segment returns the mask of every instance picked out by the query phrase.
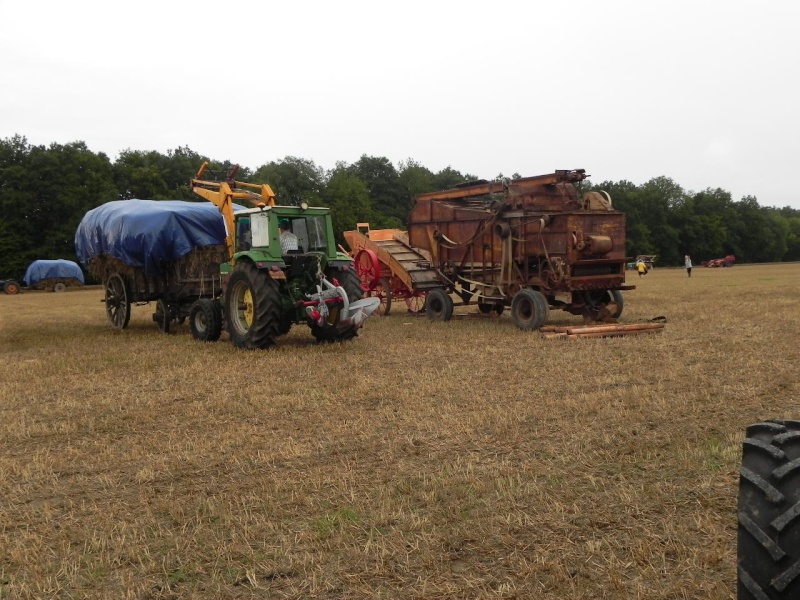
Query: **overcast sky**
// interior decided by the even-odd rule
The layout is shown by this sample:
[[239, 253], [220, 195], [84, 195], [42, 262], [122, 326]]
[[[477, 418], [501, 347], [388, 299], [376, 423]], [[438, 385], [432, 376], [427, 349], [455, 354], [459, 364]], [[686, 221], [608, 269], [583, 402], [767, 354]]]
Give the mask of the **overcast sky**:
[[499, 174], [532, 176], [560, 169], [585, 168], [594, 182], [628, 180], [638, 185], [663, 174], [690, 191], [721, 187], [738, 199], [753, 194], [762, 206], [800, 206], [797, 172], [800, 167], [800, 85], [800, 1], [760, 1], [476, 1], [220, 1], [0, 0], [0, 139], [23, 134], [32, 145], [84, 141], [92, 151], [105, 153], [113, 160], [125, 149], [163, 152], [183, 145], [214, 159], [230, 160], [251, 168], [290, 155], [309, 159], [328, 170], [338, 161], [355, 162], [363, 154], [386, 157], [396, 165], [410, 157], [435, 172], [447, 166], [490, 180]]

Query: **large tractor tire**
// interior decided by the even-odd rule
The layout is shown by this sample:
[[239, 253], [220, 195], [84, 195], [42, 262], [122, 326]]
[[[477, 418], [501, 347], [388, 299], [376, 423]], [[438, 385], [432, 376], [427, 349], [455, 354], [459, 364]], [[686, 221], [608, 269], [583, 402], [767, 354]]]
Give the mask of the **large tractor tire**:
[[752, 425], [747, 428], [743, 449], [738, 498], [738, 600], [795, 600], [800, 598], [800, 421], [780, 421], [776, 420]]
[[[344, 289], [350, 303], [360, 300], [364, 295], [364, 290], [361, 283], [361, 279], [352, 269], [340, 272], [327, 274], [329, 279], [337, 279], [340, 286]], [[356, 337], [358, 333], [358, 329], [354, 326], [341, 330], [337, 329], [335, 326], [327, 327], [321, 327], [314, 323], [311, 327], [312, 334], [317, 341], [321, 343], [326, 343], [346, 341]], [[336, 308], [331, 311], [330, 319], [333, 324], [340, 316]]]
[[515, 324], [519, 328], [525, 330], [535, 330], [540, 328], [547, 320], [549, 316], [549, 306], [546, 298], [539, 291], [528, 288], [520, 289], [514, 296], [511, 305], [511, 314]]
[[118, 273], [114, 273], [106, 280], [105, 287], [105, 304], [107, 316], [112, 326], [117, 329], [124, 329], [128, 326], [131, 314], [131, 293], [124, 277]]
[[444, 288], [434, 288], [427, 293], [425, 304], [425, 310], [430, 320], [435, 321], [448, 321], [452, 318], [454, 306], [453, 300]]
[[194, 302], [191, 307], [189, 316], [191, 333], [194, 338], [200, 341], [211, 342], [217, 341], [220, 337], [222, 329], [222, 313], [220, 305], [214, 300], [207, 298], [203, 298]]
[[282, 311], [279, 284], [265, 272], [260, 271], [251, 263], [239, 261], [228, 283], [225, 303], [226, 311], [226, 328], [233, 344], [237, 347], [245, 349], [266, 348], [274, 344], [280, 333], [280, 323]]
[[2, 288], [5, 293], [11, 295], [15, 295], [20, 293], [20, 286], [17, 282], [12, 280], [4, 281]]

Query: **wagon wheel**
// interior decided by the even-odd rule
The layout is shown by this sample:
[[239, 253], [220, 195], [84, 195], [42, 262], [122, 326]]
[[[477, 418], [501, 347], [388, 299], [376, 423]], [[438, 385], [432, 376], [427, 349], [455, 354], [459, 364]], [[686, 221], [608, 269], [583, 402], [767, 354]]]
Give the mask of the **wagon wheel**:
[[17, 282], [12, 280], [8, 280], [3, 284], [2, 288], [5, 293], [11, 295], [20, 294], [20, 286]]
[[65, 291], [66, 290], [66, 286], [63, 282], [59, 282], [54, 285], [53, 291], [57, 293], [60, 293]]
[[371, 296], [376, 297], [380, 299], [380, 304], [375, 312], [376, 316], [388, 316], [390, 312], [393, 298], [390, 282], [385, 278], [380, 278], [375, 287], [370, 293]]
[[131, 310], [129, 290], [122, 276], [118, 274], [112, 274], [106, 282], [105, 287], [105, 303], [107, 316], [113, 327], [117, 329], [123, 329], [127, 327], [130, 319]]
[[424, 309], [426, 298], [426, 292], [417, 292], [412, 295], [405, 298], [406, 306], [407, 304], [408, 311], [415, 314], [420, 312]]
[[159, 299], [156, 304], [156, 310], [153, 316], [153, 320], [157, 323], [159, 331], [166, 334], [169, 333], [171, 321], [172, 321], [171, 311], [168, 305], [164, 299]]
[[362, 290], [369, 291], [375, 288], [379, 281], [381, 276], [381, 270], [380, 263], [375, 252], [367, 248], [362, 248], [356, 254], [354, 259], [356, 272], [361, 281]]
[[425, 309], [429, 319], [433, 321], [447, 321], [452, 318], [454, 303], [448, 292], [442, 288], [436, 288], [429, 291], [426, 298]]
[[539, 291], [528, 288], [517, 291], [512, 300], [511, 307], [511, 312], [512, 318], [516, 326], [524, 330], [535, 330], [542, 326], [547, 320], [549, 313], [549, 306], [546, 299]]

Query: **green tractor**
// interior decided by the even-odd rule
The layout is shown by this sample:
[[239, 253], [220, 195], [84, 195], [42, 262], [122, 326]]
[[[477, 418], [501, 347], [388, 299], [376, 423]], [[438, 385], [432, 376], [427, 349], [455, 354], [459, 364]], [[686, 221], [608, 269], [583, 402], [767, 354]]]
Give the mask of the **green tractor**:
[[[192, 333], [198, 340], [211, 341], [218, 339], [224, 326], [235, 346], [242, 348], [263, 348], [274, 344], [277, 337], [288, 333], [293, 324], [307, 323], [315, 340], [322, 342], [344, 341], [355, 337], [363, 322], [380, 305], [377, 298], [363, 298], [364, 292], [350, 256], [338, 250], [334, 238], [330, 209], [319, 207], [275, 205], [274, 194], [268, 185], [257, 185], [234, 181], [232, 173], [222, 182], [200, 180], [205, 168], [205, 164], [191, 184], [193, 191], [218, 206], [226, 221], [229, 261], [220, 265], [222, 294], [215, 298], [200, 298], [191, 305], [189, 316]], [[257, 207], [233, 212], [233, 200], [247, 200]]]

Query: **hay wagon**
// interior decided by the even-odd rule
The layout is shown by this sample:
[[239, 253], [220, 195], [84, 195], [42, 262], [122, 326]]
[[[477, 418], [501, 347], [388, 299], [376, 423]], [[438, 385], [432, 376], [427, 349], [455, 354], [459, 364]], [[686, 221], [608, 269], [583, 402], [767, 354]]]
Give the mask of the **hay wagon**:
[[224, 225], [217, 208], [210, 204], [178, 201], [133, 200], [108, 202], [86, 213], [75, 236], [77, 254], [90, 273], [103, 283], [105, 308], [108, 319], [114, 328], [125, 329], [129, 323], [132, 306], [155, 302], [154, 321], [162, 332], [168, 332], [172, 323], [181, 324], [197, 310], [210, 314], [212, 301], [222, 295], [222, 277], [220, 266], [228, 260]]
[[358, 223], [356, 230], [344, 232], [345, 239], [350, 248], [349, 254], [354, 258], [356, 271], [360, 277], [365, 294], [379, 298], [381, 302], [378, 314], [388, 316], [394, 300], [402, 300], [410, 312], [417, 313], [423, 311], [427, 290], [441, 286], [435, 270], [430, 266], [430, 257], [423, 252], [409, 245], [406, 231], [395, 229], [371, 230], [368, 223]]
[[108, 319], [114, 328], [123, 329], [128, 326], [132, 306], [155, 302], [155, 309], [152, 318], [161, 332], [168, 333], [172, 323], [182, 324], [191, 314], [192, 308], [198, 300], [218, 298], [222, 293], [222, 279], [219, 265], [224, 262], [227, 255], [224, 244], [196, 248], [178, 260], [169, 261], [158, 274], [147, 274], [143, 268], [130, 266], [115, 258], [105, 255], [90, 259], [88, 270], [96, 277], [104, 282], [104, 302]]
[[37, 260], [31, 263], [27, 269], [22, 282], [30, 289], [37, 290], [49, 290], [55, 292], [63, 292], [70, 287], [79, 287], [84, 285], [84, 275], [78, 264], [72, 261], [61, 259], [54, 260]]

